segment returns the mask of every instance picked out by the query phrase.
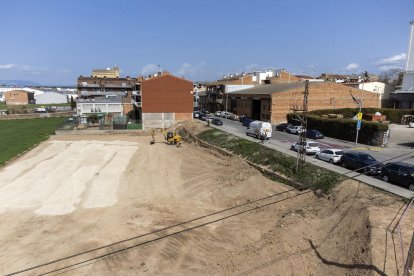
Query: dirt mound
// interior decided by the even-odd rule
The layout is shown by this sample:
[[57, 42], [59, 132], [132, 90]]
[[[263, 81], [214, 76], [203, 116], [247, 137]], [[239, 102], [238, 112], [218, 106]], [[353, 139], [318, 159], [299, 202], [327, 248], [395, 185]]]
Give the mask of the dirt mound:
[[[54, 137], [55, 140], [97, 140], [92, 151], [84, 151], [82, 157], [88, 161], [71, 164], [85, 169], [96, 161], [96, 154], [113, 144], [104, 142], [118, 140], [120, 144], [134, 142], [128, 165], [117, 162], [111, 163], [111, 170], [119, 172], [117, 189], [102, 191], [101, 196], [109, 196], [117, 200], [111, 205], [89, 208], [81, 207], [88, 197], [93, 181], [78, 182], [87, 191], [79, 194], [73, 212], [58, 216], [35, 214], [36, 207], [9, 209], [0, 214], [0, 241], [3, 250], [0, 254], [0, 273], [5, 274], [100, 247], [96, 250], [62, 260], [33, 270], [34, 275], [58, 269], [78, 275], [134, 275], [138, 274], [157, 275], [343, 275], [397, 274], [401, 269], [399, 246], [392, 243], [394, 235], [385, 236], [387, 227], [401, 209], [401, 201], [351, 180], [343, 182], [328, 196], [315, 195], [312, 191], [299, 192], [286, 185], [270, 180], [239, 158], [213, 154], [196, 144], [182, 143], [181, 149], [161, 142], [150, 146], [148, 137], [110, 135], [102, 137]], [[70, 160], [70, 151], [59, 148], [55, 150], [51, 146], [58, 143], [44, 143], [32, 152], [16, 160], [13, 164], [25, 163], [29, 159], [40, 166], [50, 165], [49, 179], [58, 174], [53, 161], [64, 157]], [[405, 218], [402, 234], [405, 249], [410, 240], [409, 225], [414, 225], [414, 217], [411, 211]], [[19, 175], [18, 166], [8, 165], [0, 170], [4, 177], [10, 172]], [[49, 152], [50, 162], [35, 161]], [[61, 181], [60, 187], [71, 189], [70, 181]], [[202, 125], [189, 123], [194, 131], [201, 131]], [[94, 173], [98, 177], [106, 171], [102, 165]], [[28, 173], [23, 169], [20, 174]]]

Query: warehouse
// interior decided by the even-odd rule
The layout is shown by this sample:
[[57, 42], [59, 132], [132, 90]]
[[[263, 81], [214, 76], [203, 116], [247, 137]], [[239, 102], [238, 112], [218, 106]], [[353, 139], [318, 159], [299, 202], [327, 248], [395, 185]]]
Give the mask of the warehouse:
[[[303, 95], [305, 88], [305, 82], [299, 82], [297, 83], [288, 83], [261, 85], [248, 89], [230, 92], [226, 93], [228, 111], [229, 110], [239, 115], [244, 114], [253, 119], [277, 123], [286, 121], [286, 115], [296, 109], [303, 109]], [[321, 83], [309, 83], [308, 111], [325, 109], [346, 108], [357, 108], [352, 96], [362, 98], [363, 108], [375, 108], [379, 106], [380, 102], [379, 94], [354, 88], [339, 84], [328, 82]]]
[[146, 79], [141, 82], [141, 93], [135, 97], [135, 106], [141, 109], [142, 115], [142, 125], [143, 129], [150, 128], [166, 128], [179, 121], [191, 120], [194, 107], [193, 82], [180, 78], [171, 75], [167, 72], [163, 72], [156, 76]]
[[67, 103], [67, 97], [66, 95], [54, 92], [45, 92], [45, 93], [37, 95], [35, 95], [36, 104], [58, 104]]

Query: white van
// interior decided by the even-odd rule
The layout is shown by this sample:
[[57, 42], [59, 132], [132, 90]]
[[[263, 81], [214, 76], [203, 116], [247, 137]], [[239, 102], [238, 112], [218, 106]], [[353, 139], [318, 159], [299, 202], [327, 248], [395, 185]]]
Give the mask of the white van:
[[260, 138], [260, 135], [264, 135], [266, 139], [267, 139], [271, 138], [272, 134], [272, 128], [271, 124], [267, 122], [257, 121], [252, 121], [246, 131], [246, 135], [250, 135], [256, 137], [256, 138]]

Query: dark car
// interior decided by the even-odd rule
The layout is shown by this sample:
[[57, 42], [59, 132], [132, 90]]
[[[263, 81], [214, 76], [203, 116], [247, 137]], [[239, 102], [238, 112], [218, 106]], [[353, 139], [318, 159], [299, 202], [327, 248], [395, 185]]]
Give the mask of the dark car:
[[286, 128], [288, 124], [286, 123], [282, 123], [278, 125], [274, 128], [278, 131], [284, 131], [282, 132], [286, 131]]
[[343, 154], [339, 163], [343, 166], [342, 167], [362, 172], [368, 175], [380, 175], [383, 164], [374, 159], [371, 155], [361, 152], [347, 152]]
[[211, 123], [215, 125], [219, 125], [219, 126], [223, 125], [223, 123], [220, 119], [216, 118], [212, 119]]
[[200, 120], [202, 120], [202, 118], [206, 116], [206, 113], [204, 113], [200, 112], [197, 118]]
[[243, 126], [249, 127], [247, 126], [251, 125], [249, 124], [254, 121], [254, 120], [247, 117], [243, 117], [243, 119], [241, 121]]
[[382, 168], [381, 175], [382, 180], [386, 182], [392, 182], [402, 186], [406, 186], [409, 190], [414, 191], [414, 165], [409, 164], [401, 162], [392, 162], [388, 163]]
[[312, 139], [322, 139], [324, 138], [324, 134], [321, 132], [317, 130], [312, 129], [312, 130], [307, 131], [306, 133], [306, 137]]

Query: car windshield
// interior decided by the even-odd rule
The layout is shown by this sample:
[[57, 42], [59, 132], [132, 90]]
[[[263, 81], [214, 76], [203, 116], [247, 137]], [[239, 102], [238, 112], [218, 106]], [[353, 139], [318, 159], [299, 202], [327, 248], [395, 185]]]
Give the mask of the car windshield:
[[369, 155], [365, 154], [360, 154], [362, 155], [359, 155], [360, 160], [365, 161], [376, 161], [374, 158]]
[[334, 151], [334, 154], [337, 155], [342, 155], [345, 153], [342, 151]]
[[309, 147], [318, 147], [318, 143], [309, 143]]

